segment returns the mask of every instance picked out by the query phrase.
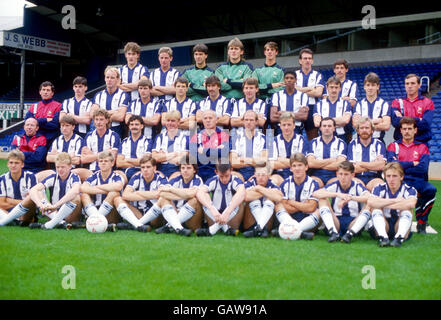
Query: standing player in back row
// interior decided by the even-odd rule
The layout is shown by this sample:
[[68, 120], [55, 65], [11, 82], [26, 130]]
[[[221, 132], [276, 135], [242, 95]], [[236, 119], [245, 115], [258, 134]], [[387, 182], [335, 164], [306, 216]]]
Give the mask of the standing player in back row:
[[154, 70], [150, 74], [150, 79], [153, 85], [153, 88], [150, 94], [155, 97], [154, 100], [158, 100], [162, 103], [171, 99], [176, 94], [176, 90], [174, 86], [175, 81], [180, 75], [179, 71], [170, 66], [173, 59], [173, 52], [171, 48], [167, 47], [161, 47], [158, 52], [158, 56], [160, 67]]
[[244, 50], [244, 44], [237, 38], [233, 38], [228, 44], [227, 49], [228, 61], [218, 66], [214, 74], [220, 79], [222, 86], [222, 94], [229, 99], [238, 99], [243, 98], [243, 94], [242, 89], [244, 80], [252, 76], [252, 73], [254, 69], [252, 65], [243, 60]]

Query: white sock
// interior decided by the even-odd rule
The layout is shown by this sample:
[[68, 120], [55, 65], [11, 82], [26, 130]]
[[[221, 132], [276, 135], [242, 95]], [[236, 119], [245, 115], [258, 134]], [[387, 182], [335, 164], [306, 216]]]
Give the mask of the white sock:
[[265, 227], [269, 220], [272, 216], [274, 212], [274, 210], [275, 204], [270, 200], [265, 200], [261, 212], [260, 217], [257, 219], [256, 220], [257, 223], [260, 227], [262, 229]]
[[117, 210], [121, 217], [124, 219], [136, 228], [142, 225], [139, 221], [134, 214], [127, 205], [126, 203], [120, 203], [120, 204], [117, 208]]
[[281, 209], [276, 213], [276, 217], [280, 223], [281, 224], [286, 222], [288, 223], [293, 221], [294, 220], [288, 213], [285, 209]]
[[388, 236], [386, 232], [386, 222], [384, 218], [382, 210], [376, 209], [375, 208], [372, 212], [372, 219], [374, 227], [378, 235], [384, 238], [387, 238], [388, 240]]
[[3, 212], [4, 211], [0, 210], [0, 221], [6, 217], [8, 216], [8, 214]]
[[329, 208], [325, 206], [325, 207], [320, 208], [319, 213], [320, 211], [320, 216], [329, 232], [333, 232], [338, 233], [334, 223], [333, 216]]
[[147, 224], [148, 223], [161, 215], [162, 211], [160, 207], [156, 204], [154, 204], [139, 220], [139, 222], [143, 225]]
[[314, 229], [319, 223], [320, 222], [318, 216], [317, 218], [315, 214], [310, 214], [310, 215], [301, 220], [299, 224], [299, 229], [303, 231], [306, 231]]
[[98, 209], [91, 203], [87, 205], [84, 209], [87, 215], [87, 216], [91, 216], [95, 214], [98, 214]]
[[106, 216], [112, 211], [113, 207], [112, 205], [105, 201], [104, 200], [100, 207], [98, 211], [98, 213], [104, 216]]
[[409, 230], [410, 230], [412, 222], [412, 214], [410, 211], [406, 210], [405, 211], [401, 211], [400, 216], [400, 218], [398, 224], [398, 229], [395, 238], [401, 237], [404, 239]]
[[[219, 223], [215, 223], [209, 227], [209, 231], [211, 235], [213, 235], [217, 233], [219, 229], [223, 228], [222, 227]], [[226, 226], [225, 224], [224, 226]]]
[[183, 206], [182, 206], [178, 213], [179, 221], [181, 224], [193, 217], [196, 211], [192, 206], [187, 203]]
[[72, 213], [75, 209], [77, 205], [74, 203], [69, 201], [61, 206], [57, 213], [53, 216], [52, 220], [48, 221], [43, 225], [48, 229], [52, 229]]
[[180, 229], [184, 228], [183, 227], [179, 221], [179, 219], [177, 213], [173, 207], [174, 206], [167, 204], [169, 205], [165, 205], [162, 209], [162, 214], [164, 218], [168, 223], [171, 226], [176, 230]]
[[370, 220], [371, 216], [369, 210], [365, 210], [361, 212], [360, 215], [356, 218], [354, 223], [350, 230], [355, 234], [357, 234], [367, 223]]
[[255, 201], [251, 201], [249, 204], [250, 211], [253, 216], [255, 219], [258, 225], [260, 225], [259, 222], [261, 219], [260, 220], [262, 210], [262, 206], [260, 200], [253, 200]]
[[20, 202], [19, 204], [14, 207], [9, 214], [8, 214], [0, 220], [0, 226], [2, 226], [6, 225], [15, 219], [16, 219], [26, 214], [29, 210], [29, 209], [24, 207]]

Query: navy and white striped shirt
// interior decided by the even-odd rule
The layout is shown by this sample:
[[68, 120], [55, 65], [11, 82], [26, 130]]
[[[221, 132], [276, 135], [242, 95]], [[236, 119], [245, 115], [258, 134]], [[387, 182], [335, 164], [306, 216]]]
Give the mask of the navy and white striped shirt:
[[68, 153], [71, 157], [80, 156], [81, 156], [81, 149], [83, 145], [83, 138], [77, 134], [73, 134], [73, 135], [69, 141], [66, 141], [63, 135], [61, 135], [54, 140], [49, 151], [50, 152], [55, 152], [59, 153], [64, 152]]
[[[179, 71], [175, 69], [170, 67], [166, 72], [163, 72], [161, 68], [158, 68], [154, 70], [150, 73], [150, 77], [149, 77], [152, 82], [153, 86], [174, 86], [175, 81], [180, 75]], [[171, 99], [175, 96], [171, 95], [162, 95], [164, 96], [160, 96], [153, 98], [156, 100], [164, 100], [166, 101]]]
[[236, 176], [231, 175], [229, 182], [225, 185], [220, 181], [217, 175], [205, 181], [209, 193], [212, 192], [212, 202], [214, 207], [221, 213], [225, 210], [232, 201], [232, 199], [236, 192], [239, 186], [243, 185], [243, 181]]
[[[385, 162], [387, 158], [386, 153], [386, 148], [383, 142], [377, 139], [372, 139], [370, 144], [368, 146], [364, 146], [360, 141], [359, 137], [355, 138], [357, 139], [352, 140], [349, 144], [347, 148], [347, 160], [357, 163], [358, 162], [372, 162], [376, 160], [378, 156], [382, 156]], [[365, 172], [359, 173], [355, 176], [360, 177], [365, 177], [374, 178], [380, 176], [380, 172], [376, 171], [367, 171]]]
[[[357, 103], [354, 108], [354, 114], [358, 114], [362, 117], [368, 117], [373, 120], [373, 119], [377, 119], [386, 116], [391, 116], [391, 109], [389, 103], [378, 96], [375, 101], [371, 103], [365, 98], [358, 102]], [[378, 138], [383, 139], [386, 132], [382, 131], [375, 130], [373, 134], [373, 138]]]
[[120, 145], [117, 153], [122, 155], [126, 158], [135, 159], [140, 159], [143, 155], [147, 153], [151, 153], [151, 149], [152, 141], [143, 135], [141, 135], [135, 142], [133, 139], [131, 134], [129, 137], [125, 138]]
[[23, 170], [22, 171], [21, 175], [18, 181], [16, 181], [11, 177], [11, 173], [8, 172], [0, 176], [0, 197], [5, 197], [18, 200], [22, 200], [28, 195], [31, 188], [37, 184], [37, 181], [35, 176], [32, 172]]
[[[292, 154], [299, 152], [307, 155], [308, 148], [308, 144], [305, 140], [302, 135], [298, 134], [294, 134], [290, 141], [286, 141], [281, 133], [275, 137], [274, 142], [272, 148], [268, 148], [269, 154], [269, 159], [277, 160], [279, 158], [285, 158], [289, 159]], [[290, 175], [290, 171], [289, 167], [284, 169], [278, 169], [276, 172], [285, 174]]]
[[50, 197], [52, 204], [54, 204], [64, 197], [66, 193], [67, 193], [73, 188], [76, 183], [81, 184], [81, 181], [78, 175], [72, 172], [70, 172], [68, 177], [63, 181], [57, 173], [52, 174], [47, 177], [41, 182], [45, 187], [49, 189]]
[[[150, 100], [147, 104], [143, 104], [140, 98], [131, 102], [126, 114], [137, 115], [148, 118], [152, 118], [156, 114], [160, 114], [162, 107], [158, 101]], [[154, 132], [153, 127], [149, 126], [144, 126], [144, 134], [147, 138], [151, 139], [155, 136]]]
[[[103, 151], [108, 150], [118, 150], [121, 143], [121, 139], [117, 133], [109, 129], [107, 129], [105, 133], [101, 138], [98, 134], [96, 129], [87, 134], [83, 141], [83, 147], [87, 146], [93, 153], [97, 154]], [[97, 161], [93, 161], [95, 162], [90, 163], [89, 168], [90, 170], [94, 171], [98, 169]]]
[[[325, 87], [325, 82], [323, 78], [322, 74], [315, 70], [311, 70], [306, 76], [301, 69], [300, 69], [296, 71], [297, 79], [297, 86], [300, 87], [314, 87], [312, 88], [321, 87]], [[316, 98], [312, 97], [309, 97], [308, 105], [312, 105], [316, 103]]]
[[[364, 205], [363, 203], [351, 200], [342, 208], [339, 207], [338, 204], [341, 200], [340, 198], [336, 197], [331, 199], [331, 203], [333, 210], [336, 216], [346, 216], [357, 217], [361, 210]], [[352, 196], [361, 196], [369, 192], [361, 183], [354, 180], [351, 181], [351, 185], [348, 189], [344, 190], [338, 180], [328, 184], [324, 188], [329, 192], [334, 192], [348, 194]]]
[[[199, 187], [203, 185], [204, 184], [202, 178], [196, 174], [195, 175], [191, 181], [187, 183], [184, 182], [184, 178], [180, 175], [174, 178], [169, 181], [169, 185], [175, 188], [186, 189], [188, 189], [194, 187]], [[184, 205], [186, 201], [184, 200], [177, 200], [179, 201], [174, 201], [175, 205], [178, 210]]]
[[[180, 112], [181, 118], [182, 119], [180, 120], [189, 118], [191, 116], [195, 116], [196, 114], [196, 103], [189, 98], [187, 97], [183, 102], [179, 102], [176, 98], [173, 98], [165, 102], [162, 106], [161, 114], [162, 113], [164, 113], [176, 110]], [[184, 131], [186, 135], [190, 135], [190, 130], [182, 130]], [[162, 131], [162, 132], [166, 131], [166, 130], [165, 126]]]
[[[334, 103], [331, 102], [328, 97], [319, 101], [314, 107], [313, 116], [318, 115], [322, 117], [322, 119], [327, 117], [336, 118], [344, 116], [346, 114], [352, 115], [351, 107], [348, 101], [346, 101], [340, 98]], [[345, 134], [344, 127], [336, 127], [336, 134], [341, 135]]]
[[[92, 101], [91, 101], [85, 97], [81, 100], [77, 101], [75, 97], [72, 97], [72, 98], [64, 100], [61, 107], [61, 112], [63, 112], [77, 116], [81, 116], [85, 114], [86, 113], [91, 111], [92, 103]], [[75, 131], [84, 134], [88, 132], [89, 126], [85, 124], [82, 124], [78, 123], [75, 128]]]
[[[415, 188], [403, 183], [399, 189], [394, 195], [387, 184], [388, 183], [384, 183], [376, 186], [372, 191], [372, 195], [385, 199], [392, 199], [400, 197], [403, 197], [404, 199], [417, 198], [417, 192]], [[390, 218], [397, 215], [401, 210], [394, 210], [386, 208], [383, 208], [383, 213], [386, 218]]]
[[212, 101], [210, 97], [208, 96], [204, 99], [200, 101], [199, 102], [197, 106], [197, 111], [200, 111], [199, 110], [203, 112], [208, 110], [212, 110], [216, 112], [217, 117], [221, 117], [227, 115], [231, 118], [232, 112], [232, 105], [229, 99], [221, 95], [219, 95], [219, 96], [216, 100]]
[[[277, 110], [283, 112], [285, 111], [290, 112], [297, 113], [302, 106], [308, 107], [308, 96], [304, 93], [297, 90], [291, 95], [286, 92], [286, 90], [282, 90], [277, 92], [273, 94], [272, 99], [272, 106], [278, 106]], [[302, 124], [302, 122], [297, 120], [295, 122], [296, 127], [300, 127]], [[280, 127], [280, 124], [277, 125]]]
[[290, 176], [281, 183], [280, 188], [283, 194], [283, 200], [292, 200], [300, 202], [305, 202], [309, 200], [313, 200], [318, 202], [317, 198], [313, 197], [314, 192], [320, 188], [317, 181], [308, 176], [307, 175], [303, 182], [298, 185], [296, 183], [293, 176]]
[[[120, 182], [124, 183], [123, 179], [122, 178], [119, 174], [114, 171], [112, 171], [110, 175], [104, 180], [101, 173], [101, 170], [98, 170], [85, 180], [85, 183], [87, 183], [91, 186], [95, 186], [108, 184], [113, 183]], [[96, 194], [95, 197], [95, 201], [94, 206], [99, 207], [107, 196], [107, 194]]]
[[[117, 110], [121, 107], [128, 107], [130, 99], [128, 94], [122, 90], [118, 88], [116, 91], [111, 94], [105, 89], [96, 93], [93, 99], [94, 104], [99, 105], [101, 109], [110, 110]], [[120, 126], [121, 124], [120, 122], [112, 121], [111, 127]]]
[[244, 97], [243, 99], [237, 100], [233, 103], [232, 109], [232, 113], [231, 117], [234, 118], [242, 117], [246, 111], [251, 110], [255, 111], [258, 115], [261, 115], [265, 120], [266, 118], [266, 105], [264, 101], [260, 99], [256, 98], [253, 102], [249, 104]]
[[[154, 173], [153, 179], [148, 183], [142, 175], [143, 174], [137, 174], [133, 176], [130, 180], [127, 185], [132, 187], [134, 191], [154, 191], [158, 189], [162, 185], [167, 185], [168, 183], [167, 179], [162, 177], [158, 173]], [[136, 201], [129, 203], [141, 211], [145, 213], [151, 206], [157, 202], [157, 199], [150, 200]]]
[[[339, 138], [334, 136], [332, 140], [327, 144], [323, 141], [321, 136], [311, 140], [309, 147], [307, 156], [313, 156], [317, 159], [321, 160], [331, 158], [336, 158], [340, 156], [346, 157], [347, 149], [347, 145], [343, 140]], [[315, 169], [313, 175], [319, 177], [322, 175], [335, 175], [335, 171], [333, 171], [322, 169]]]
[[[245, 183], [245, 187], [246, 189], [250, 189], [257, 186], [258, 185], [256, 177], [254, 177], [252, 178], [246, 182]], [[274, 184], [272, 180], [270, 179], [268, 179], [268, 181], [266, 185], [265, 184], [265, 188], [269, 189], [273, 189], [280, 190], [280, 187]], [[263, 196], [258, 200], [260, 200], [262, 205], [263, 205], [263, 202], [266, 201], [267, 198]]]
[[[147, 67], [148, 66], [144, 66], [138, 62], [136, 66], [132, 69], [130, 69], [128, 65], [124, 65], [123, 67], [120, 67], [121, 83], [124, 84], [136, 82], [140, 80], [142, 76], [147, 76], [145, 77], [149, 78], [149, 71]], [[134, 90], [129, 93], [130, 98], [129, 101], [131, 101], [135, 100], [139, 98], [139, 95], [138, 90]]]
[[[341, 89], [339, 93], [339, 98], [342, 97], [348, 97], [352, 100], [353, 100], [357, 101], [357, 97], [356, 99], [358, 87], [356, 82], [348, 79], [344, 79], [346, 80], [341, 84]], [[328, 95], [326, 87], [325, 87], [324, 91], [324, 95]]]

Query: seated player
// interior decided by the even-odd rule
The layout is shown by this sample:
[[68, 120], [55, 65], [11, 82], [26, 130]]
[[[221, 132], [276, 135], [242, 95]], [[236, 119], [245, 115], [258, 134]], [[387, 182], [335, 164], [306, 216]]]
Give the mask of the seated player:
[[[12, 150], [8, 155], [7, 162], [8, 172], [0, 176], [0, 226], [7, 225], [16, 219], [16, 215], [22, 212], [22, 208], [15, 206], [19, 205], [24, 199], [28, 204], [30, 199], [29, 192], [30, 189], [38, 183], [33, 173], [23, 170], [24, 166], [25, 156], [20, 150]], [[18, 224], [22, 226], [27, 226], [35, 220], [35, 205], [33, 208], [19, 218]]]
[[357, 137], [348, 145], [347, 152], [347, 159], [353, 163], [355, 168], [356, 178], [361, 180], [370, 192], [377, 184], [382, 183], [381, 173], [386, 163], [386, 150], [383, 142], [378, 139], [373, 139], [374, 127], [372, 120], [367, 117], [361, 117], [356, 125]]
[[130, 104], [125, 117], [125, 122], [128, 126], [129, 119], [134, 115], [141, 116], [144, 124], [144, 133], [143, 133], [146, 138], [151, 140], [155, 138], [156, 134], [156, 126], [160, 123], [161, 115], [161, 106], [159, 102], [151, 98], [152, 82], [148, 79], [141, 79], [138, 83], [138, 88], [139, 98], [132, 101]]
[[[182, 77], [178, 77], [175, 82], [174, 86], [176, 90], [176, 96], [171, 99], [166, 101], [163, 105], [162, 110], [161, 122], [163, 127], [165, 126], [167, 121], [166, 114], [171, 111], [177, 110], [180, 114], [180, 116], [178, 128], [188, 136], [190, 135], [190, 130], [196, 128], [196, 104], [189, 98], [186, 95], [188, 89], [189, 83], [187, 79]], [[161, 131], [164, 132], [164, 129]]]
[[387, 156], [388, 162], [399, 162], [403, 168], [404, 172], [404, 183], [416, 189], [419, 194], [418, 200], [415, 211], [416, 215], [418, 233], [425, 234], [429, 215], [434, 205], [437, 190], [433, 185], [428, 182], [428, 175], [430, 156], [428, 147], [423, 143], [416, 140], [418, 130], [417, 127], [417, 119], [410, 117], [403, 117], [400, 122], [401, 139], [389, 144], [387, 151]]
[[[416, 207], [417, 199], [417, 191], [412, 187], [404, 183], [404, 171], [399, 162], [389, 162], [384, 169], [384, 174], [386, 182], [373, 188], [372, 194], [369, 198], [367, 203], [372, 210], [372, 219], [375, 230], [379, 238], [379, 247], [389, 246], [400, 247], [403, 242], [411, 237], [412, 211]], [[392, 242], [389, 238], [393, 238]]]
[[[289, 222], [293, 220], [301, 223], [299, 227], [302, 231], [300, 238], [308, 240], [312, 240], [314, 236], [314, 233], [306, 231], [314, 228], [306, 225], [305, 225], [304, 221], [308, 221], [304, 218], [311, 217], [316, 217], [312, 214], [316, 211], [318, 200], [312, 196], [314, 192], [319, 189], [318, 182], [307, 175], [308, 167], [308, 162], [305, 156], [301, 153], [293, 153], [290, 158], [291, 171], [293, 175], [289, 177], [281, 184], [280, 188], [283, 194], [283, 198], [281, 202], [275, 206], [276, 217], [278, 222], [281, 223]], [[278, 236], [278, 225], [276, 222], [276, 226], [272, 231], [273, 236]]]
[[[355, 174], [355, 167], [350, 161], [344, 161], [339, 164], [337, 172], [337, 180], [328, 184], [323, 188], [314, 192], [313, 196], [319, 199], [319, 216], [316, 217], [322, 220], [330, 236], [327, 242], [334, 242], [340, 240], [342, 235], [344, 235], [344, 241], [349, 242], [354, 235], [360, 232], [370, 219], [370, 212], [366, 207], [366, 203], [370, 194], [361, 182], [354, 180]], [[331, 198], [329, 202], [328, 198]]]
[[230, 164], [216, 164], [216, 175], [207, 181], [203, 186], [199, 188], [196, 196], [203, 208], [209, 228], [196, 229], [196, 236], [210, 236], [214, 235], [221, 229], [227, 235], [236, 236], [239, 232], [239, 227], [242, 221], [244, 208], [242, 204], [245, 198], [245, 188], [243, 182], [236, 176], [232, 175], [232, 168]]
[[326, 85], [328, 97], [322, 99], [314, 106], [313, 119], [315, 127], [319, 128], [322, 119], [329, 117], [335, 120], [336, 127], [335, 136], [348, 143], [351, 139], [346, 138], [352, 134], [352, 127], [350, 124], [349, 126], [352, 114], [351, 107], [349, 102], [340, 97], [341, 87], [340, 81], [334, 76], [329, 78]]
[[220, 94], [221, 87], [221, 83], [218, 77], [213, 74], [205, 79], [205, 85], [207, 89], [208, 95], [206, 98], [200, 101], [197, 106], [196, 116], [196, 120], [199, 126], [203, 128], [203, 112], [209, 110], [214, 110], [217, 116], [216, 125], [225, 129], [229, 128], [232, 109], [231, 105], [230, 100]]
[[[191, 158], [187, 155], [180, 163], [180, 175], [175, 178], [170, 180], [167, 186], [160, 186], [160, 197], [157, 203], [162, 204], [164, 218], [169, 222], [162, 227], [155, 230], [156, 233], [168, 233], [174, 230], [180, 230], [184, 222], [190, 230], [195, 230], [201, 228], [202, 218], [202, 208], [196, 198], [196, 194], [199, 188], [203, 186], [202, 178], [197, 175], [198, 169], [195, 159]], [[188, 233], [188, 231], [179, 231], [182, 233]]]
[[268, 153], [266, 147], [266, 137], [261, 132], [257, 130], [258, 116], [256, 112], [252, 110], [247, 110], [243, 116], [243, 120], [245, 128], [243, 133], [237, 134], [236, 139], [232, 141], [231, 153], [231, 162], [233, 167], [240, 174], [243, 181], [247, 181], [250, 177], [254, 175], [254, 169], [257, 163], [264, 161], [267, 162]]
[[307, 153], [308, 144], [304, 139], [302, 135], [295, 133], [295, 115], [291, 112], [283, 112], [279, 118], [280, 122], [281, 133], [275, 137], [272, 148], [268, 146], [269, 158], [274, 160], [273, 164], [275, 173], [271, 178], [274, 183], [279, 186], [286, 179], [292, 174], [290, 170], [290, 158], [292, 154], [299, 152], [305, 154]]
[[133, 175], [140, 171], [139, 164], [139, 160], [145, 153], [150, 153], [151, 141], [143, 135], [144, 122], [142, 117], [138, 115], [132, 115], [128, 121], [129, 132], [129, 136], [123, 140], [119, 148], [116, 163], [117, 168], [122, 169], [128, 180], [130, 180]]
[[158, 165], [158, 170], [168, 178], [172, 178], [178, 175], [179, 169], [178, 165], [180, 160], [188, 153], [189, 147], [189, 139], [183, 130], [178, 129], [181, 117], [179, 110], [174, 110], [166, 113], [165, 117], [166, 121], [165, 126], [166, 130], [157, 136], [152, 147], [152, 156]]
[[119, 134], [109, 129], [110, 127], [110, 114], [106, 110], [98, 109], [93, 114], [93, 119], [96, 129], [88, 133], [83, 141], [83, 146], [81, 150], [81, 164], [89, 164], [89, 169], [92, 171], [97, 171], [98, 169], [97, 159], [100, 152], [107, 151], [111, 151], [115, 159], [121, 142]]
[[321, 136], [315, 138], [311, 141], [307, 156], [309, 168], [314, 169], [310, 176], [319, 182], [319, 186], [322, 187], [327, 184], [330, 179], [335, 178], [339, 163], [346, 160], [346, 151], [347, 147], [345, 142], [341, 139], [334, 136], [336, 124], [334, 119], [328, 117], [322, 119], [320, 125]]
[[116, 210], [114, 199], [119, 196], [124, 186], [124, 179], [116, 172], [112, 169], [115, 161], [113, 153], [110, 151], [103, 151], [98, 154], [98, 162], [99, 170], [94, 172], [90, 177], [85, 180], [81, 186], [81, 199], [84, 210], [87, 215], [100, 214], [106, 217], [109, 223], [108, 230], [112, 231], [116, 231], [116, 225], [119, 221], [119, 217]]
[[276, 92], [272, 97], [270, 112], [270, 119], [276, 130], [276, 134], [280, 134], [280, 118], [283, 112], [292, 112], [294, 116], [295, 126], [295, 132], [300, 135], [302, 134], [305, 122], [308, 116], [308, 98], [307, 94], [299, 91], [296, 88], [297, 75], [294, 69], [287, 69], [284, 73], [284, 81], [285, 89], [281, 91]]
[[268, 229], [270, 229], [269, 222], [273, 216], [275, 205], [282, 201], [283, 195], [279, 187], [272, 182], [270, 178], [272, 168], [266, 163], [262, 163], [256, 166], [254, 177], [245, 183], [246, 194], [245, 199], [246, 203], [244, 218], [244, 229], [250, 229], [242, 233], [246, 237], [262, 237], [266, 238], [269, 234]]
[[257, 123], [259, 128], [263, 129], [266, 121], [266, 104], [263, 100], [259, 99], [257, 95], [259, 90], [259, 84], [257, 78], [248, 78], [243, 81], [243, 90], [244, 98], [239, 99], [235, 101], [232, 106], [231, 125], [234, 132], [241, 133], [244, 131], [245, 122], [244, 119], [245, 112], [249, 110], [253, 110], [256, 114], [258, 118]]
[[[66, 153], [60, 153], [57, 157], [55, 162], [56, 172], [50, 175], [29, 190], [30, 199], [23, 201], [20, 205], [23, 212], [31, 209], [35, 207], [39, 208], [42, 214], [48, 217], [50, 220], [43, 224], [38, 222], [34, 222], [29, 225], [30, 228], [53, 229], [53, 227], [70, 229], [71, 223], [79, 220], [81, 215], [81, 210], [80, 191], [81, 181], [78, 175], [72, 172], [72, 165], [70, 156]], [[45, 189], [49, 189], [49, 200], [46, 196]]]
[[222, 129], [216, 126], [217, 120], [217, 113], [210, 109], [205, 111], [204, 111], [202, 116], [204, 129], [191, 137], [189, 147], [190, 153], [193, 158], [197, 158], [198, 172], [203, 181], [206, 181], [215, 175], [215, 165], [223, 159], [227, 162], [229, 162], [229, 151], [230, 147], [229, 142], [229, 135]]

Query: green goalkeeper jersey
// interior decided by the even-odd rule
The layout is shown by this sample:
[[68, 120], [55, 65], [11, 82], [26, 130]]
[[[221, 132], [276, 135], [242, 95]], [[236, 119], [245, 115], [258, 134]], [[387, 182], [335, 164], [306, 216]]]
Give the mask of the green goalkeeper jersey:
[[260, 99], [264, 100], [267, 98], [271, 98], [274, 93], [284, 89], [284, 87], [280, 87], [276, 89], [272, 89], [272, 83], [283, 82], [284, 76], [284, 71], [282, 67], [277, 64], [271, 66], [267, 66], [266, 64], [263, 66], [255, 69], [253, 73], [252, 72], [252, 77], [257, 78], [259, 82], [259, 87]]
[[[243, 98], [243, 92], [242, 90], [243, 80], [252, 76], [253, 70], [253, 66], [249, 63], [245, 62], [241, 60], [239, 63], [235, 64], [228, 62], [226, 62], [218, 66], [214, 74], [220, 79], [221, 83], [221, 90], [222, 94], [227, 98], [233, 98], [238, 99]], [[224, 83], [224, 79], [228, 79], [226, 83]]]
[[206, 88], [204, 84], [206, 78], [214, 74], [213, 70], [207, 66], [203, 68], [198, 68], [194, 65], [193, 67], [186, 69], [182, 75], [184, 77], [188, 80], [190, 84], [188, 89], [187, 96], [191, 99], [196, 102], [203, 100], [208, 94]]

